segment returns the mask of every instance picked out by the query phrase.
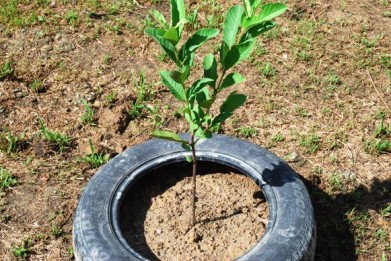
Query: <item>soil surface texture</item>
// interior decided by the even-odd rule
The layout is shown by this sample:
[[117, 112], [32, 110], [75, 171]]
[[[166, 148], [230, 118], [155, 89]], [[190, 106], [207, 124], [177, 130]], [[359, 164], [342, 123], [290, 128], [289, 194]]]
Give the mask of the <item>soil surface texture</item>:
[[252, 179], [231, 169], [215, 170], [203, 171], [203, 175], [197, 176], [196, 226], [191, 229], [191, 192], [192, 184], [189, 170], [170, 167], [158, 170], [151, 176], [144, 177], [127, 196], [126, 202], [131, 202], [128, 206], [125, 202], [122, 210], [121, 221], [124, 234], [131, 246], [151, 260], [233, 260], [251, 249], [260, 240], [267, 224], [268, 206], [263, 194], [260, 189]]

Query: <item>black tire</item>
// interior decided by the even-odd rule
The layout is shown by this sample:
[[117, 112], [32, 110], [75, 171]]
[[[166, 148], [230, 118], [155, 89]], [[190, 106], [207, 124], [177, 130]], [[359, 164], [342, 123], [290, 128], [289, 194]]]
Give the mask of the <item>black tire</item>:
[[[315, 224], [312, 205], [307, 191], [303, 183], [295, 172], [279, 158], [270, 152], [254, 144], [235, 138], [215, 134], [213, 138], [200, 141], [197, 148], [197, 156], [199, 160], [204, 161], [215, 162], [232, 167], [252, 178], [262, 188], [269, 205], [269, 221], [265, 233], [256, 246], [236, 260], [313, 260], [315, 249]], [[73, 241], [76, 260], [147, 260], [130, 247], [121, 234], [118, 222], [118, 209], [122, 198], [128, 187], [145, 174], [152, 170], [172, 163], [185, 161], [184, 156], [190, 154], [177, 143], [158, 139], [154, 139], [126, 150], [100, 169], [87, 185], [82, 194], [75, 213], [73, 227]], [[189, 138], [186, 134], [182, 136]]]

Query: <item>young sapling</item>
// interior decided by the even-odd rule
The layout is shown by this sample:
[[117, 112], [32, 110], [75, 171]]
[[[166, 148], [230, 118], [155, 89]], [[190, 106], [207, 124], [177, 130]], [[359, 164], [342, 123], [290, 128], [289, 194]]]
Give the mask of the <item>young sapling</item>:
[[171, 0], [171, 19], [170, 24], [161, 13], [155, 10], [151, 11], [151, 15], [160, 27], [146, 29], [145, 33], [152, 37], [161, 47], [169, 58], [175, 63], [176, 67], [173, 71], [161, 71], [160, 75], [163, 83], [183, 106], [181, 113], [189, 124], [190, 140], [182, 139], [178, 134], [168, 131], [158, 130], [153, 132], [152, 136], [181, 143], [183, 147], [192, 154], [186, 159], [193, 164], [192, 189], [192, 210], [191, 227], [196, 224], [195, 212], [197, 160], [196, 155], [196, 144], [200, 139], [212, 137], [212, 133], [218, 131], [222, 123], [234, 114], [232, 113], [245, 103], [247, 96], [236, 91], [232, 91], [225, 99], [216, 115], [210, 111], [219, 94], [224, 90], [236, 84], [244, 82], [245, 78], [239, 73], [231, 70], [251, 54], [256, 41], [256, 37], [276, 26], [273, 19], [286, 11], [286, 5], [279, 3], [262, 4], [262, 0], [243, 0], [242, 5], [235, 5], [229, 9], [223, 23], [221, 44], [217, 55], [210, 53], [203, 58], [203, 76], [189, 84], [189, 78], [192, 71], [196, 51], [208, 41], [218, 36], [221, 30], [213, 28], [202, 28], [197, 31], [186, 40], [182, 40], [184, 26], [188, 22], [183, 0]]

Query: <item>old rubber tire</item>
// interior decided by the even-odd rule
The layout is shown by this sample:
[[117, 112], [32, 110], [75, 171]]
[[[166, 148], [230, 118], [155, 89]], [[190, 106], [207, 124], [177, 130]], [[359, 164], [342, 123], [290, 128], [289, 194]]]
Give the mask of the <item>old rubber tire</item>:
[[[280, 159], [270, 152], [256, 145], [236, 138], [219, 135], [215, 135], [210, 139], [201, 140], [197, 145], [197, 155], [199, 160], [204, 161], [215, 162], [232, 167], [252, 178], [262, 188], [269, 205], [269, 220], [265, 233], [255, 247], [242, 256], [237, 260], [313, 260], [315, 248], [315, 225], [312, 205], [306, 188], [296, 173]], [[73, 243], [76, 260], [147, 260], [129, 246], [121, 233], [118, 219], [119, 213], [119, 206], [123, 197], [135, 181], [152, 170], [166, 165], [184, 161], [184, 156], [189, 154], [180, 144], [159, 139], [153, 139], [128, 149], [114, 158], [97, 172], [85, 188], [81, 196], [75, 213], [73, 227]]]

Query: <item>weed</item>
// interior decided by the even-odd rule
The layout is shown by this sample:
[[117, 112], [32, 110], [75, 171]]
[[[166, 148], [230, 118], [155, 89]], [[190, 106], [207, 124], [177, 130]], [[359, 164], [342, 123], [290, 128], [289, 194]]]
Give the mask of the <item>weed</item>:
[[257, 63], [259, 58], [267, 54], [267, 52], [262, 42], [258, 41], [256, 41], [253, 55], [252, 55], [247, 59], [252, 63]]
[[383, 36], [383, 34], [378, 34], [371, 40], [367, 39], [369, 38], [363, 37], [360, 39], [360, 43], [364, 45], [365, 49], [367, 54], [371, 53], [373, 47], [377, 45], [379, 41]]
[[329, 159], [331, 163], [337, 163], [338, 161], [338, 157], [333, 153], [332, 153], [329, 155]]
[[105, 26], [106, 31], [111, 32], [113, 32], [117, 34], [122, 34], [122, 33], [121, 29], [119, 25], [115, 24], [106, 23]]
[[240, 128], [240, 133], [243, 137], [248, 138], [253, 137], [257, 135], [257, 131], [254, 128], [250, 127], [244, 127]]
[[340, 9], [343, 13], [345, 10], [345, 1], [344, 0], [340, 0]]
[[275, 30], [273, 30], [265, 32], [264, 36], [266, 37], [264, 38], [275, 40], [279, 37], [280, 30], [278, 28]]
[[391, 68], [391, 55], [381, 55], [380, 58], [380, 62], [383, 68], [386, 69]]
[[8, 131], [7, 135], [4, 135], [0, 134], [0, 150], [5, 151], [8, 153], [16, 153], [26, 148], [27, 147], [27, 143], [25, 139], [25, 134], [23, 133], [19, 135], [14, 135], [14, 136], [10, 133]]
[[295, 112], [302, 117], [305, 118], [311, 117], [311, 114], [304, 108], [300, 107], [296, 105], [294, 107]]
[[366, 246], [368, 243], [367, 236], [370, 226], [373, 221], [373, 220], [371, 216], [368, 211], [369, 210], [361, 210], [363, 211], [357, 210], [355, 206], [354, 208], [346, 212], [345, 217], [347, 221], [350, 225], [353, 233], [354, 233], [355, 237], [355, 242], [358, 246], [357, 250], [360, 250], [360, 246], [363, 241]]
[[75, 26], [78, 19], [78, 13], [76, 11], [72, 10], [70, 10], [70, 12], [69, 10], [65, 16], [65, 20], [67, 21], [67, 23], [73, 26]]
[[391, 216], [391, 203], [388, 203], [388, 205], [382, 209], [380, 211], [380, 215], [384, 216], [382, 217], [387, 217]]
[[51, 234], [53, 237], [57, 239], [58, 238], [62, 235], [63, 231], [56, 223], [57, 222], [52, 221], [51, 224], [50, 228]]
[[0, 80], [6, 79], [7, 78], [9, 79], [15, 77], [15, 73], [10, 61], [6, 61], [2, 66], [0, 72]]
[[5, 168], [1, 167], [0, 168], [0, 188], [3, 190], [8, 188], [12, 186], [17, 184], [17, 182], [16, 178], [14, 178], [11, 171]]
[[89, 154], [79, 159], [79, 162], [82, 162], [87, 163], [94, 168], [97, 168], [104, 164], [108, 161], [109, 157], [108, 155], [104, 155], [103, 153], [96, 152], [95, 149], [94, 145], [92, 143], [91, 139], [89, 139], [89, 143], [91, 151], [91, 154]]
[[153, 120], [153, 124], [154, 128], [159, 128], [163, 125], [164, 121], [164, 117], [162, 117], [159, 113], [159, 105], [157, 102], [154, 107], [150, 110], [151, 114], [150, 118]]
[[380, 122], [373, 134], [374, 138], [366, 141], [364, 147], [366, 152], [369, 153], [377, 153], [375, 154], [383, 153], [387, 153], [391, 152], [391, 140], [388, 139], [391, 137], [391, 127], [384, 125], [385, 113], [381, 111], [378, 115], [379, 119], [380, 117]]
[[32, 240], [30, 238], [26, 238], [25, 240], [24, 238], [19, 246], [12, 246], [11, 249], [11, 253], [16, 257], [20, 258], [24, 260], [26, 259], [28, 255], [31, 250], [30, 249], [32, 244]]
[[27, 156], [27, 157], [24, 163], [23, 164], [26, 168], [33, 160], [34, 159], [30, 156]]
[[1, 19], [0, 21], [5, 24], [12, 25], [22, 25], [22, 21], [20, 17], [20, 12], [18, 8], [18, 0], [8, 0], [10, 1], [6, 1], [0, 5], [0, 15]]
[[300, 136], [299, 142], [300, 146], [307, 148], [307, 152], [311, 154], [312, 154], [318, 151], [319, 150], [320, 140], [321, 142], [320, 137], [313, 133], [309, 135]]
[[73, 260], [74, 256], [74, 249], [71, 245], [68, 249], [68, 254], [69, 258], [72, 258]]
[[119, 11], [120, 7], [120, 5], [118, 4], [110, 4], [108, 8], [108, 13], [111, 15], [117, 15]]
[[277, 143], [277, 142], [281, 142], [285, 140], [285, 137], [280, 133], [278, 133], [272, 136], [272, 142]]
[[312, 48], [312, 44], [310, 39], [306, 37], [295, 36], [292, 42], [292, 47], [295, 54], [297, 58], [304, 61], [308, 61], [311, 57], [311, 56], [310, 52]]
[[154, 93], [152, 90], [152, 86], [146, 83], [145, 79], [145, 75], [143, 71], [141, 71], [140, 74], [140, 80], [136, 80], [134, 76], [133, 78], [133, 85], [136, 87], [137, 91], [136, 98], [133, 102], [131, 110], [129, 112], [131, 119], [135, 119], [141, 117], [145, 117], [150, 111], [151, 113], [151, 108], [147, 106], [145, 102], [150, 100], [154, 98]]
[[329, 180], [332, 192], [333, 191], [340, 191], [342, 189], [343, 185], [341, 177], [339, 173], [334, 173], [330, 176]]
[[387, 233], [384, 228], [380, 228], [376, 230], [375, 233], [375, 237], [382, 242], [386, 242], [385, 241], [387, 238]]
[[111, 55], [109, 54], [105, 54], [103, 59], [103, 63], [107, 65], [109, 65], [112, 61], [113, 59]]
[[104, 97], [106, 105], [110, 106], [115, 103], [115, 102], [117, 99], [117, 92], [116, 94], [115, 90], [112, 90], [111, 92]]
[[381, 111], [381, 112], [378, 113], [378, 117], [380, 118], [380, 122], [376, 129], [374, 133], [375, 138], [380, 138], [387, 135], [391, 134], [391, 127], [384, 125], [385, 115], [385, 113]]
[[366, 142], [365, 145], [365, 150], [366, 152], [371, 154], [375, 153], [379, 154], [380, 153], [387, 153], [391, 152], [391, 141], [387, 140], [379, 139], [374, 139], [376, 140], [371, 140]]
[[33, 92], [40, 93], [45, 91], [45, 88], [42, 81], [39, 79], [34, 79], [29, 85], [30, 88]]
[[276, 69], [272, 67], [270, 63], [265, 63], [263, 67], [260, 70], [262, 74], [264, 77], [269, 78], [276, 75]]
[[188, 26], [189, 26], [194, 30], [198, 28], [199, 26], [199, 24], [197, 18], [198, 12], [198, 8], [196, 8], [193, 12], [187, 15], [186, 18], [188, 22]]
[[81, 122], [86, 125], [96, 126], [95, 121], [95, 120], [94, 116], [95, 112], [88, 103], [85, 99], [82, 99], [82, 104], [83, 104], [85, 108], [85, 112], [84, 113], [81, 117]]
[[40, 127], [40, 132], [43, 139], [53, 143], [53, 144], [57, 145], [60, 151], [61, 152], [65, 150], [70, 144], [70, 138], [66, 135], [59, 132], [50, 130], [46, 128], [41, 118], [36, 119], [38, 120]]
[[347, 133], [340, 129], [338, 129], [334, 134], [332, 138], [329, 140], [330, 146], [330, 150], [334, 150], [338, 148], [341, 148], [345, 142], [346, 143], [348, 141], [348, 137]]
[[332, 71], [331, 70], [325, 78], [325, 82], [329, 85], [334, 86], [339, 85], [341, 84], [341, 80], [340, 79], [336, 73]]

